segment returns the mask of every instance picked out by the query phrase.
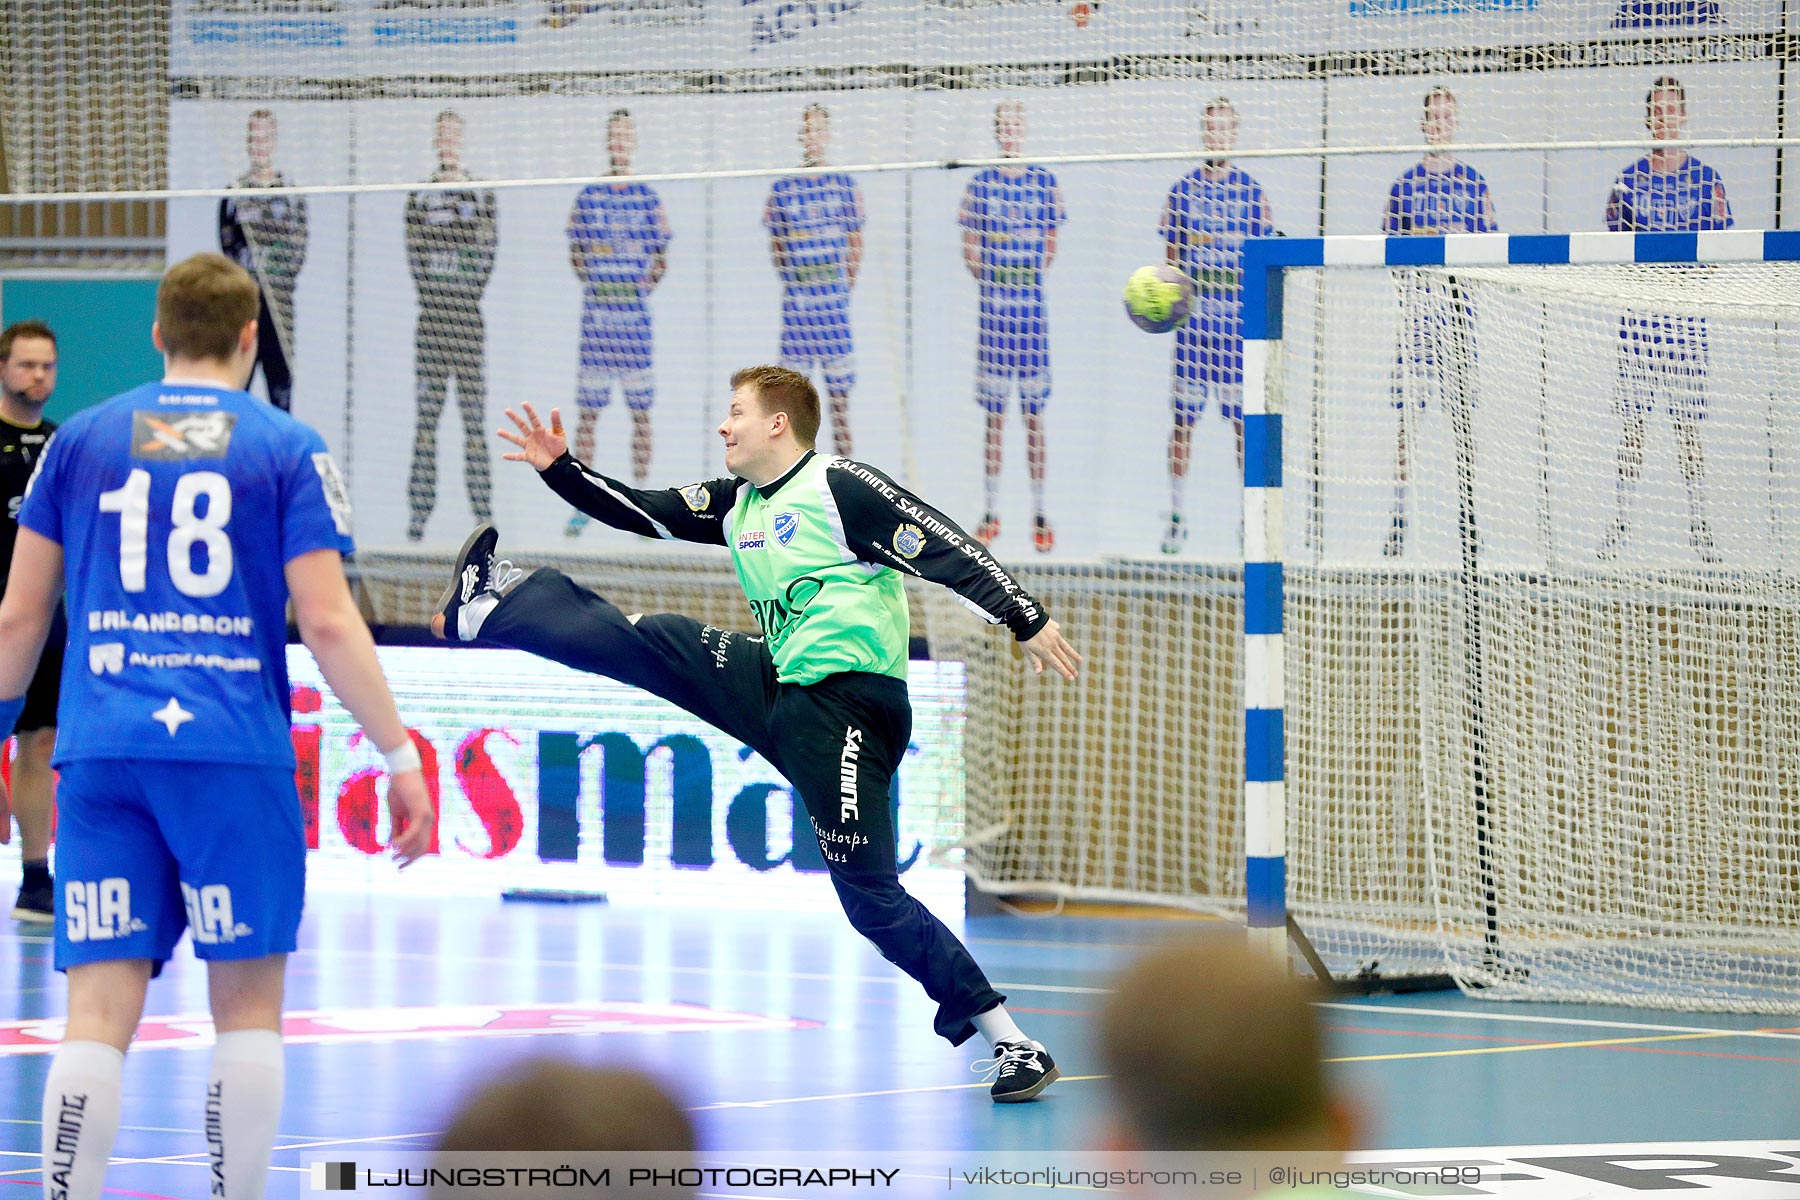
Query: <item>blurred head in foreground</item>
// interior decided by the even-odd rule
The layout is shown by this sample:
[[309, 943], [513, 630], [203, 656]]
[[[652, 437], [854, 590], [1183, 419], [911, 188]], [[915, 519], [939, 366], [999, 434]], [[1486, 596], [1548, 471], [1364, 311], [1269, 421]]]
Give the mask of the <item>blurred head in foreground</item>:
[[1348, 1111], [1331, 1096], [1324, 1077], [1322, 1036], [1312, 1004], [1317, 991], [1238, 937], [1221, 934], [1183, 941], [1152, 951], [1123, 971], [1101, 1015], [1099, 1045], [1116, 1103], [1112, 1147], [1128, 1151], [1266, 1150], [1344, 1152], [1355, 1132]]
[[[665, 1171], [695, 1165], [696, 1133], [687, 1113], [662, 1085], [646, 1074], [632, 1069], [593, 1067], [551, 1060], [536, 1060], [513, 1068], [466, 1098], [437, 1146], [437, 1169], [480, 1167], [488, 1156], [495, 1166], [541, 1166], [547, 1169], [583, 1160], [570, 1156], [613, 1153], [655, 1155], [644, 1163]], [[490, 1200], [511, 1194], [488, 1187], [463, 1188], [435, 1179], [430, 1195], [435, 1200], [480, 1196]], [[611, 1187], [561, 1193], [587, 1196], [628, 1195], [627, 1169], [622, 1161], [611, 1168]], [[662, 1185], [655, 1194], [677, 1200], [694, 1195], [692, 1189]], [[544, 1195], [542, 1188], [519, 1195]]]

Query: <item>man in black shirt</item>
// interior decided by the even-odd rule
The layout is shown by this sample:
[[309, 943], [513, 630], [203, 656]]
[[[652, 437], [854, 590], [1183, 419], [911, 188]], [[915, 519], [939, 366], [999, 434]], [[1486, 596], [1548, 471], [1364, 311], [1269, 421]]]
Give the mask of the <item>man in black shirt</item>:
[[[63, 611], [59, 607], [16, 726], [18, 744], [12, 767], [11, 808], [20, 830], [23, 870], [22, 884], [12, 914], [15, 920], [46, 925], [54, 921], [54, 893], [48, 858], [53, 817], [54, 780], [50, 760], [55, 741], [61, 668], [67, 632]], [[18, 514], [27, 486], [55, 427], [41, 415], [56, 385], [57, 344], [52, 329], [38, 321], [21, 321], [0, 332], [0, 492], [6, 504], [5, 520], [0, 522], [0, 594], [4, 594], [4, 575], [9, 572], [18, 528]], [[10, 819], [0, 810], [0, 840], [10, 840]]]
[[236, 189], [251, 189], [244, 194], [221, 198], [218, 214], [220, 250], [252, 274], [260, 288], [257, 365], [262, 370], [270, 403], [284, 411], [290, 411], [293, 383], [291, 365], [294, 324], [294, 294], [297, 276], [305, 261], [308, 232], [308, 206], [303, 196], [257, 195], [254, 189], [290, 187], [293, 182], [272, 165], [277, 127], [272, 111], [259, 107], [248, 118], [246, 140], [250, 169], [235, 182]]
[[[410, 192], [405, 209], [405, 242], [409, 269], [418, 290], [415, 367], [418, 419], [408, 493], [408, 540], [419, 541], [436, 502], [437, 429], [453, 375], [465, 436], [465, 482], [473, 515], [482, 522], [492, 519], [486, 437], [484, 352], [485, 329], [480, 302], [494, 267], [497, 245], [496, 195], [490, 189], [454, 188]], [[440, 165], [431, 177], [432, 183], [465, 182], [471, 178], [461, 163], [464, 118], [448, 108], [437, 115], [434, 142]]]

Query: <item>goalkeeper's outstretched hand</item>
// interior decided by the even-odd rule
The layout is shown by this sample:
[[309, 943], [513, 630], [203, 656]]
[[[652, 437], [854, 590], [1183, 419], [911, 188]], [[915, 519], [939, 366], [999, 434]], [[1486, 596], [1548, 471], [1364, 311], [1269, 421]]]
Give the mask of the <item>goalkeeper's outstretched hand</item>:
[[505, 413], [518, 427], [519, 433], [503, 429], [497, 431], [497, 436], [521, 448], [503, 455], [506, 461], [523, 461], [542, 472], [568, 449], [559, 409], [551, 408], [549, 427], [544, 426], [531, 404], [525, 403], [523, 417], [509, 407]]
[[1077, 678], [1081, 656], [1063, 636], [1058, 623], [1052, 618], [1038, 633], [1021, 644], [1036, 673], [1041, 675], [1047, 665], [1069, 682]]

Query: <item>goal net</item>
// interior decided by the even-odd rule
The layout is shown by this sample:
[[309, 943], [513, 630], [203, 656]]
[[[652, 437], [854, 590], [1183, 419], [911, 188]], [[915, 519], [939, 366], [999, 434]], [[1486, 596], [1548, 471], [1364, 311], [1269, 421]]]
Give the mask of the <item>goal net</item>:
[[1285, 437], [1290, 905], [1340, 969], [1428, 967], [1505, 996], [1792, 1012], [1800, 1003], [1800, 824], [1795, 805], [1800, 737], [1800, 445], [1791, 410], [1800, 389], [1800, 266], [1762, 262], [1706, 266], [1518, 266], [1289, 270], [1277, 383]]
[[[1243, 236], [1596, 229], [1622, 220], [1621, 183], [1642, 229], [1693, 199], [1712, 228], [1779, 228], [1795, 155], [1783, 151], [1790, 20], [1777, 0], [1311, 0], [1275, 5], [1099, 0], [27, 0], [0, 41], [0, 61], [25, 91], [0, 117], [7, 187], [40, 200], [0, 203], [0, 216], [35, 235], [79, 193], [153, 205], [171, 258], [221, 246], [258, 273], [268, 305], [254, 386], [323, 432], [343, 468], [356, 516], [358, 587], [376, 622], [421, 623], [468, 527], [491, 517], [516, 559], [556, 564], [634, 608], [669, 608], [748, 628], [727, 561], [582, 524], [492, 439], [507, 406], [562, 407], [580, 455], [625, 483], [684, 484], [723, 474], [717, 435], [732, 368], [780, 358], [808, 370], [826, 396], [821, 445], [879, 465], [984, 539], [1062, 621], [1086, 658], [1086, 682], [1069, 690], [1030, 679], [1012, 643], [928, 589], [915, 596], [914, 631], [970, 667], [964, 868], [995, 890], [1154, 901], [1236, 916], [1243, 911], [1241, 496], [1233, 351], [1201, 354], [1198, 327], [1232, 328]], [[1500, 939], [1507, 954], [1621, 900], [1664, 944], [1682, 937], [1700, 871], [1718, 870], [1720, 909], [1781, 894], [1794, 836], [1776, 817], [1794, 790], [1778, 748], [1793, 724], [1786, 612], [1785, 318], [1738, 305], [1733, 271], [1539, 275], [1500, 270], [1331, 282], [1287, 306], [1294, 337], [1311, 320], [1316, 356], [1291, 349], [1284, 401], [1299, 452], [1293, 625], [1313, 630], [1294, 652], [1300, 912], [1416, 938], [1434, 960], [1448, 929], [1480, 954], [1490, 941], [1485, 892], [1526, 885], [1481, 866], [1562, 836], [1593, 865], [1540, 882], [1575, 891], [1529, 898], [1531, 935]], [[1201, 284], [1200, 317], [1182, 334], [1153, 338], [1124, 320], [1118, 290], [1135, 267], [1172, 260]], [[1446, 395], [1469, 397], [1475, 478], [1478, 560], [1462, 567]], [[1629, 297], [1652, 297], [1631, 369], [1645, 418], [1629, 481], [1616, 483], [1628, 438], [1613, 398]], [[1438, 797], [1463, 796], [1452, 737], [1492, 755], [1493, 829]], [[1403, 553], [1386, 557], [1400, 427], [1411, 471]], [[1772, 807], [1761, 856], [1734, 806], [1753, 792]], [[1673, 196], [1639, 159], [1696, 158]], [[1667, 392], [1706, 409], [1677, 442]], [[1477, 693], [1463, 639], [1472, 621], [1483, 631]], [[1681, 793], [1717, 820], [1662, 817]], [[1395, 367], [1402, 336], [1444, 344]], [[1391, 952], [1352, 939], [1338, 946], [1351, 964]], [[1589, 822], [1577, 797], [1617, 797]]]

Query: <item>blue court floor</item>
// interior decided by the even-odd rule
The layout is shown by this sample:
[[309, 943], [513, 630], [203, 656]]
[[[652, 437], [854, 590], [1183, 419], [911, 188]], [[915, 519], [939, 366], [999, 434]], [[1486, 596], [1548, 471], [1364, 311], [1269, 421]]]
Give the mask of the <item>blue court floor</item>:
[[[705, 1146], [722, 1151], [1076, 1152], [1097, 1146], [1108, 1108], [1089, 1035], [1110, 974], [1143, 944], [1193, 931], [1194, 922], [1081, 917], [985, 917], [967, 921], [966, 938], [1026, 1029], [1053, 1050], [1065, 1075], [1037, 1104], [993, 1106], [975, 1073], [976, 1044], [953, 1050], [931, 1033], [932, 1004], [832, 914], [720, 912], [683, 908], [506, 904], [493, 899], [313, 894], [299, 950], [290, 963], [287, 1093], [270, 1196], [312, 1195], [308, 1163], [374, 1149], [426, 1149], [459, 1095], [509, 1062], [546, 1054], [645, 1067], [675, 1085], [695, 1111]], [[1800, 1200], [1800, 1019], [1699, 1015], [1606, 1007], [1503, 1004], [1440, 993], [1326, 1003], [1320, 1011], [1331, 1032], [1332, 1076], [1361, 1106], [1367, 1158], [1423, 1162], [1452, 1147], [1463, 1160], [1513, 1161], [1514, 1182], [1451, 1189], [1369, 1190], [1370, 1195], [1624, 1196], [1673, 1191]], [[208, 1044], [203, 971], [184, 946], [151, 990], [145, 1028], [127, 1061], [123, 1126], [109, 1178], [110, 1195], [205, 1196], [208, 1179], [200, 1113]], [[46, 937], [19, 927], [0, 932], [0, 987], [9, 993], [0, 1039], [0, 1185], [0, 1200], [36, 1185], [39, 1095], [65, 997]], [[781, 1195], [780, 1191], [702, 1190], [707, 1195]]]

